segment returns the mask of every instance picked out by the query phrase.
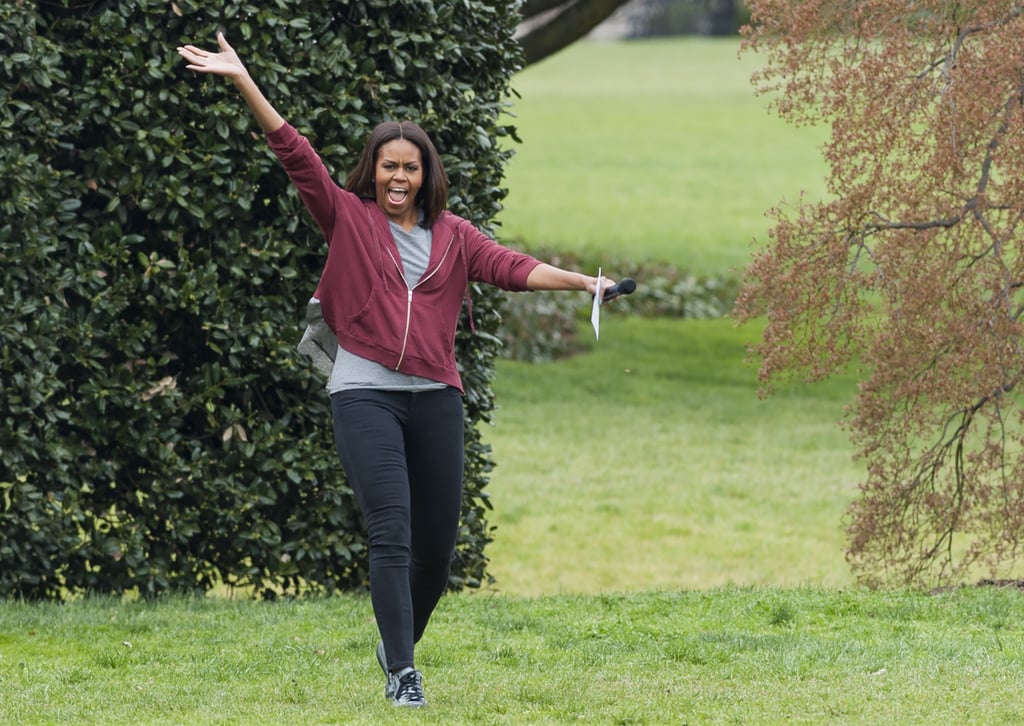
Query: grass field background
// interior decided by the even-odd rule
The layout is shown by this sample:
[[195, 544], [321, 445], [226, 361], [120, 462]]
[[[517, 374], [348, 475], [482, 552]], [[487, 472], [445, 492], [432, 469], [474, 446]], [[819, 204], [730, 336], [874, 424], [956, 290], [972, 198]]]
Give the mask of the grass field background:
[[844, 556], [842, 517], [861, 475], [845, 433], [837, 425], [854, 384], [849, 378], [811, 387], [793, 386], [764, 401], [758, 398], [755, 372], [743, 362], [745, 341], [759, 332], [757, 327], [738, 329], [728, 320], [694, 321], [605, 318], [600, 341], [588, 354], [552, 364], [499, 363], [495, 387], [499, 408], [496, 427], [487, 433], [498, 463], [490, 487], [495, 506], [496, 541], [488, 548], [499, 591], [514, 594], [586, 593], [747, 585], [847, 585], [852, 581]]
[[368, 597], [343, 597], [265, 604], [221, 598], [125, 603], [98, 598], [69, 605], [0, 603], [0, 723], [13, 724], [409, 724], [767, 724], [1019, 724], [1024, 718], [1024, 644], [1019, 593], [972, 589], [931, 596], [918, 593], [724, 588], [689, 592], [516, 598], [477, 593], [445, 598], [417, 654], [430, 706], [414, 713], [392, 707], [382, 698], [383, 680], [373, 656], [376, 639]]
[[[584, 321], [580, 336], [591, 345], [588, 354], [546, 365], [500, 361], [495, 386], [499, 408], [496, 427], [488, 433], [498, 465], [491, 482], [497, 538], [489, 550], [499, 590], [513, 594], [575, 593], [749, 585], [848, 585], [852, 579], [844, 558], [843, 515], [862, 473], [845, 434], [837, 425], [856, 383], [844, 377], [814, 387], [794, 387], [763, 401], [757, 395], [756, 367], [744, 363], [746, 346], [760, 336], [759, 325], [737, 328], [731, 320], [628, 320], [607, 308], [598, 345]], [[784, 198], [823, 193], [824, 165], [819, 156], [820, 129], [788, 127], [765, 110], [765, 100], [754, 96], [749, 80], [758, 59], [738, 56], [736, 40], [677, 40], [578, 44], [516, 76], [514, 85], [522, 96], [512, 109], [523, 140], [509, 169], [503, 232], [531, 246], [603, 252], [636, 260], [660, 259], [710, 275], [744, 268], [756, 239], [764, 241], [769, 226], [763, 212]], [[587, 310], [587, 296], [566, 295], [566, 304]]]
[[691, 39], [576, 44], [515, 76], [513, 86], [520, 94], [511, 111], [521, 139], [506, 176], [509, 193], [501, 216], [502, 235], [565, 250], [593, 250], [626, 257], [666, 260], [699, 273], [717, 273], [746, 266], [753, 239], [764, 241], [767, 227], [764, 211], [784, 200], [795, 201], [804, 190], [812, 198], [823, 196], [826, 167], [818, 149], [825, 136], [823, 129], [794, 128], [766, 111], [766, 98], [755, 96], [749, 78], [760, 62], [754, 54], [739, 55], [736, 39]]

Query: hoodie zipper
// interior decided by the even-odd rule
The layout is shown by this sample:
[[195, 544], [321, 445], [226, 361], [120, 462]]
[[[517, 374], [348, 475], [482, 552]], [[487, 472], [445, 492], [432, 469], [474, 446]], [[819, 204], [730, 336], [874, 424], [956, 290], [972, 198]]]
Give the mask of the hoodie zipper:
[[398, 370], [403, 362], [406, 353], [411, 323], [411, 312], [414, 290], [432, 277], [439, 271], [452, 247], [455, 235], [453, 231], [445, 251], [438, 263], [433, 269], [424, 274], [416, 284], [410, 287], [404, 273], [401, 262], [395, 256], [390, 247], [385, 247], [407, 289], [407, 297], [406, 316], [400, 355], [393, 370]]

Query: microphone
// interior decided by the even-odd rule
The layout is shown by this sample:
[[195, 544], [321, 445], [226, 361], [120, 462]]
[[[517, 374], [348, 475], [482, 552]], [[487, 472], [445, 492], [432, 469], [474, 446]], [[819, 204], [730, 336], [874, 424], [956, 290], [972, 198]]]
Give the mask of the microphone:
[[628, 295], [635, 291], [637, 286], [635, 281], [631, 278], [623, 278], [617, 283], [610, 286], [603, 291], [602, 302], [608, 302], [621, 295]]

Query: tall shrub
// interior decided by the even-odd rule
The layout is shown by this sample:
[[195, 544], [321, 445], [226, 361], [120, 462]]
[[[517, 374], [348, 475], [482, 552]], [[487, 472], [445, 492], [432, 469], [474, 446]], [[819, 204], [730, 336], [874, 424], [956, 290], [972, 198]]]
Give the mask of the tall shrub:
[[[507, 156], [494, 141], [508, 131], [498, 121], [509, 78], [519, 65], [514, 2], [272, 0], [268, 3], [125, 0], [98, 3], [68, 0], [0, 4], [0, 519], [0, 595], [48, 599], [78, 592], [206, 590], [218, 583], [247, 586], [265, 594], [361, 588], [366, 581], [365, 539], [355, 502], [334, 455], [325, 384], [296, 352], [302, 313], [319, 274], [324, 244], [236, 92], [224, 81], [185, 71], [174, 47], [187, 42], [210, 46], [221, 25], [270, 99], [316, 145], [339, 180], [350, 170], [373, 123], [386, 118], [414, 119], [431, 131], [452, 177], [454, 210], [485, 226], [500, 207], [500, 173]], [[452, 575], [453, 588], [486, 579], [488, 449], [476, 425], [491, 416], [498, 294], [474, 290], [475, 333], [464, 320], [457, 344], [467, 393], [465, 522]]]

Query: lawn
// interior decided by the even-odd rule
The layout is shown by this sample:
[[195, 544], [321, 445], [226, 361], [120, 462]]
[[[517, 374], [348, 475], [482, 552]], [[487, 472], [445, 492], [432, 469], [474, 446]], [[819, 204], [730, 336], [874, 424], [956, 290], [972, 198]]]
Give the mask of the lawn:
[[501, 592], [523, 595], [711, 587], [727, 585], [850, 585], [851, 577], [845, 561], [841, 519], [861, 474], [845, 434], [837, 425], [855, 385], [849, 377], [814, 386], [793, 386], [764, 401], [757, 397], [756, 369], [744, 363], [744, 344], [759, 334], [759, 327], [738, 328], [729, 320], [687, 321], [625, 318], [606, 313], [600, 340], [589, 353], [552, 364], [499, 363], [495, 389], [498, 403], [497, 426], [486, 432], [498, 462], [490, 487], [495, 506], [496, 540], [488, 550]]
[[263, 604], [222, 598], [125, 603], [97, 599], [68, 605], [0, 603], [0, 721], [6, 724], [385, 724], [866, 724], [1014, 724], [1024, 720], [1024, 617], [1020, 592], [972, 588], [939, 594], [809, 589], [720, 588], [712, 590], [524, 598], [469, 593], [445, 598], [417, 654], [430, 706], [417, 712], [397, 710], [383, 699], [383, 678], [372, 655], [376, 639], [368, 599], [354, 596]]
[[517, 75], [512, 85], [520, 95], [511, 110], [523, 144], [517, 144], [506, 177], [509, 194], [500, 217], [503, 236], [564, 250], [608, 252], [611, 256], [666, 260], [699, 273], [712, 274], [745, 267], [754, 240], [764, 243], [768, 225], [764, 212], [783, 201], [792, 202], [805, 190], [812, 198], [823, 196], [826, 167], [818, 149], [825, 137], [822, 129], [794, 128], [766, 111], [766, 99], [754, 96], [749, 80], [760, 60], [750, 53], [738, 57], [737, 40], [687, 39], [610, 43], [578, 43]]
[[[539, 365], [500, 361], [495, 387], [499, 408], [496, 427], [487, 433], [498, 463], [491, 482], [497, 538], [489, 550], [501, 592], [528, 595], [747, 585], [848, 585], [853, 581], [844, 559], [843, 516], [862, 474], [846, 435], [837, 425], [857, 386], [851, 377], [784, 391], [764, 401], [757, 396], [756, 367], [744, 363], [746, 346], [760, 335], [760, 325], [737, 328], [732, 321], [626, 319], [608, 308], [599, 344], [571, 360]], [[756, 239], [766, 239], [765, 209], [808, 188], [821, 194], [824, 165], [818, 156], [819, 129], [792, 129], [768, 114], [748, 83], [757, 58], [737, 55], [737, 40], [687, 39], [620, 43], [580, 43], [516, 76], [514, 85], [522, 96], [513, 109], [523, 139], [509, 170], [504, 232], [532, 246], [593, 251], [639, 259], [660, 259], [710, 274], [743, 269]], [[566, 304], [587, 310], [587, 297], [566, 295]], [[582, 323], [583, 340], [594, 340]]]

